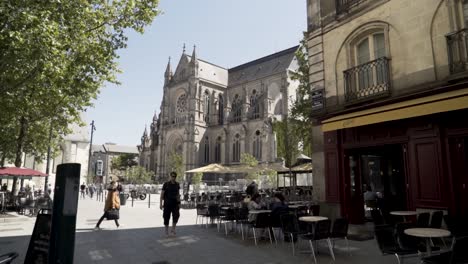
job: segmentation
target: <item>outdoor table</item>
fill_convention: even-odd
[[[313,223],[324,220],[326,220],[329,218],[322,216],[302,216],[304,217],[300,217],[299,220],[300,221],[306,222]]]
[[[443,229],[431,228],[410,228],[405,230],[404,229],[404,233],[411,236],[425,238],[426,242],[426,246],[427,254],[430,256],[432,253],[431,242],[431,238],[438,238],[447,237],[451,235],[451,232],[447,230]]]
[[[271,210],[251,210],[250,209],[249,214],[254,214],[267,213],[271,213]]]
[[[392,215],[403,216],[404,220],[407,221],[407,216],[419,215],[417,211],[391,211],[390,214]]]

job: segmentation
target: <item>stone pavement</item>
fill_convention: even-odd
[[[102,214],[103,203],[95,200],[86,199],[79,201],[75,250],[75,263],[126,263],[139,264],[147,263],[151,264],[164,263],[240,263],[244,264],[253,263],[313,263],[312,257],[308,254],[298,254],[292,256],[290,244],[280,242],[276,245],[265,241],[260,242],[258,247],[254,246],[253,238],[243,241],[238,233],[225,236],[223,232],[218,233],[214,226],[206,228],[195,225],[196,210],[181,210],[180,226],[175,237],[165,238],[162,220],[162,212],[158,207],[157,203],[152,204],[152,208],[147,208],[147,202],[142,201],[136,202],[133,208],[128,204],[121,208],[121,222],[124,226],[117,229],[113,221],[104,221],[101,226],[104,230],[94,231],[93,228]],[[346,252],[344,241],[339,240],[336,245],[335,255],[337,264],[345,263],[374,264],[392,264],[397,262],[393,256],[381,256],[374,239],[361,242],[355,241],[350,241],[351,256]],[[0,223],[0,255],[12,251],[20,252],[20,258],[14,263],[23,263],[29,240],[34,224],[35,218],[29,218],[24,221]],[[319,243],[320,254],[318,258],[318,263],[334,263],[328,254],[324,243]],[[306,250],[308,243],[302,242],[299,247]],[[416,258],[405,263],[417,263]],[[155,201],[159,201],[159,196],[150,198]]]

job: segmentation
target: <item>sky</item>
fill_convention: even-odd
[[[173,72],[181,56],[184,43],[186,47],[186,53],[191,54],[195,44],[197,48],[197,57],[226,68],[230,68],[279,51],[298,45],[306,28],[306,0],[161,0],[159,7],[164,13],[156,17],[151,26],[147,27],[143,35],[129,31],[127,48],[119,51],[120,58],[118,60],[122,73],[117,75],[120,85],[107,84],[102,88],[94,106],[85,112],[85,120],[89,125],[94,119],[96,129],[93,138],[93,144],[115,143],[121,145],[139,145],[146,124],[148,129],[155,111],[159,112],[163,93],[164,73],[169,57],[171,58]]]

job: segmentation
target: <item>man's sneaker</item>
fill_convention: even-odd
[[[96,227],[95,226],[94,231],[98,231],[102,229],[100,227]]]

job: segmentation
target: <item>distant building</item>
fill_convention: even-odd
[[[89,143],[88,128],[85,126],[81,127],[76,124],[71,125],[72,133],[64,137],[60,145],[59,146],[60,150],[57,156],[50,159],[49,179],[48,181],[51,186],[55,186],[55,179],[57,168],[57,166],[63,163],[77,163],[81,164],[80,183],[88,181],[87,180],[89,149]],[[35,156],[23,154],[23,162],[22,167],[34,169],[46,173],[46,159],[39,162],[35,160]],[[46,180],[42,177],[32,177],[31,183],[37,188],[43,188]],[[12,164],[6,164],[6,166],[15,166]]]
[[[91,171],[94,178],[95,176],[95,182],[108,183],[112,180],[116,180],[117,175],[113,175],[111,169],[112,163],[112,159],[117,156],[124,154],[134,154],[138,156],[138,151],[137,147],[133,146],[129,146],[119,145],[112,143],[106,143],[102,145],[92,145]]]
[[[191,57],[184,51],[173,74],[169,61],[165,74],[164,92],[159,115],[155,113],[149,131],[145,128],[139,147],[141,165],[154,172],[159,180],[165,180],[170,170],[169,165],[172,152],[182,155],[185,171],[211,163],[219,163],[227,165],[240,163],[241,153],[251,153],[260,163],[277,161],[276,138],[272,128],[272,120],[277,119],[281,120],[295,97],[298,82],[291,80],[290,72],[297,70],[298,66],[295,56],[297,46],[255,60],[230,69],[224,68],[198,58],[194,47]],[[206,181],[218,179],[205,179]]]

